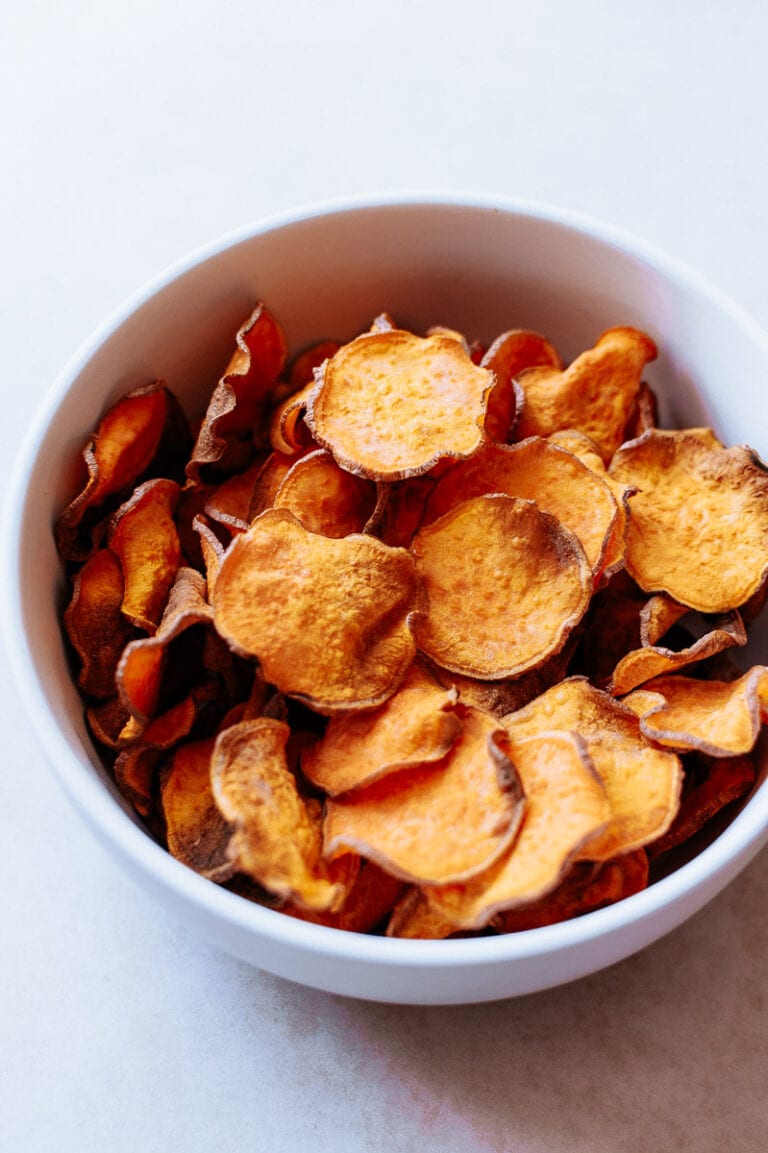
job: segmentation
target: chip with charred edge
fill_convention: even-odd
[[[275,399],[276,385],[285,365],[287,350],[285,337],[279,324],[264,305],[260,302],[236,334],[236,349],[223,375],[212,394],[187,468],[187,476],[194,481],[200,481],[202,472],[226,473],[242,468],[250,462],[253,454],[253,446],[266,443],[268,434],[267,406]]]
[[[182,559],[179,537],[173,517],[180,490],[175,481],[159,478],[144,482],[117,511],[111,520],[108,538],[109,547],[118,557],[122,568],[124,583],[124,593],[121,611],[133,625],[151,634],[155,632],[164,611],[170,590]]]
[[[377,709],[332,717],[323,737],[304,752],[301,762],[303,772],[310,781],[332,797],[365,786],[395,771],[438,761],[447,753],[461,731],[462,725],[455,709],[458,694],[453,690],[445,690],[416,662],[410,668],[398,690]]]
[[[234,829],[227,853],[239,871],[249,875],[270,892],[310,910],[340,910],[354,879],[347,869],[345,879],[334,879],[333,870],[321,858],[321,830],[308,804],[299,794],[294,777],[287,766],[285,750],[290,731],[286,723],[264,717],[230,726],[218,735],[211,760],[210,778],[214,799],[223,817]]]
[[[559,884],[579,855],[600,837],[611,821],[611,810],[605,791],[587,752],[585,743],[577,734],[569,732],[550,732],[520,739],[511,739],[504,746],[519,775],[526,800],[525,815],[518,835],[511,847],[494,865],[465,883],[423,888],[429,905],[460,929],[481,929],[498,913],[542,898]]]
[[[593,860],[601,860],[642,847],[667,831],[678,809],[682,783],[682,767],[679,756],[669,750],[654,748],[641,733],[638,719],[626,705],[613,699],[608,693],[594,687],[583,677],[570,677],[549,689],[523,709],[504,718],[503,722],[513,739],[555,729],[578,732],[585,741],[592,761],[604,786],[611,810],[611,820],[604,834],[588,846],[584,854]]]
[[[165,751],[177,744],[190,733],[198,713],[197,702],[190,695],[150,723],[135,742],[120,751],[114,765],[115,780],[124,796],[128,798],[141,815],[148,816],[152,809],[152,786],[155,773]]]
[[[109,548],[96,552],[75,575],[72,597],[64,615],[64,623],[67,634],[81,661],[81,668],[76,682],[83,692],[100,699],[112,698],[116,693],[115,672],[123,648],[137,632],[121,611],[124,593],[123,575],[119,559]]]
[[[458,462],[440,479],[427,501],[423,524],[428,524],[464,501],[483,494],[501,493],[534,501],[541,510],[552,514],[579,539],[594,573],[599,574],[618,512],[613,494],[604,480],[572,454],[540,437],[533,437],[514,445],[489,443],[468,460]]]
[[[473,708],[458,709],[463,728],[443,760],[433,765],[410,769],[387,777],[365,788],[327,802],[324,829],[324,854],[330,859],[347,852],[357,852],[405,881],[436,884],[464,880],[485,869],[503,853],[517,833],[525,804],[518,776],[499,743],[504,734],[493,719]]]
[[[524,402],[524,392],[516,378],[524,370],[535,367],[548,367],[558,370],[562,370],[562,363],[556,350],[545,338],[534,332],[515,328],[503,333],[497,337],[480,360],[480,364],[494,373],[495,383],[489,398],[485,426],[486,433],[492,441],[507,442],[521,414]]]
[[[265,462],[261,457],[245,470],[237,473],[216,487],[206,498],[203,510],[210,519],[225,526],[232,532],[245,531],[250,523],[250,510],[253,490]]]
[[[722,614],[707,622],[707,631],[695,641],[679,650],[657,644],[673,624],[683,619],[690,610],[664,595],[659,595],[650,599],[640,612],[640,631],[641,647],[624,654],[614,670],[609,687],[613,695],[622,696],[638,686],[658,676],[672,673],[733,647],[746,645],[747,635],[738,610]]]
[[[314,387],[314,378],[310,376],[304,385],[274,408],[270,417],[269,436],[272,449],[290,457],[312,445],[312,438],[303,419],[310,393]]]
[[[610,464],[610,475],[622,483],[635,486],[639,491],[632,497],[626,563],[629,572],[641,587],[650,592],[665,592],[681,603],[705,613],[721,613],[740,606],[759,589],[768,572],[768,470],[752,450],[742,446],[725,448],[708,429],[691,429],[680,431],[652,430],[621,447]]]
[[[351,932],[366,933],[375,929],[391,911],[403,892],[404,883],[377,866],[374,862],[363,860],[357,877],[341,909],[335,913],[310,912],[292,903],[283,904],[281,912],[299,919]]]
[[[120,698],[128,713],[142,724],[148,724],[156,713],[166,666],[168,645],[182,632],[197,624],[212,624],[213,614],[206,600],[206,581],[196,570],[180,567],[168,599],[168,603],[161,622],[154,636],[136,639],[126,646],[119,663],[116,677]]]
[[[682,750],[696,750],[714,757],[738,756],[751,752],[759,735],[763,714],[768,704],[768,668],[757,664],[736,681],[699,680],[678,675],[657,677],[623,699],[623,703],[639,716],[641,730],[648,739],[666,747]]]
[[[275,494],[273,507],[289,509],[309,531],[329,537],[339,538],[363,531],[374,511],[377,500],[377,488],[372,482],[341,469],[329,452],[324,449],[317,449],[298,458],[281,482]]]
[[[110,501],[128,493],[154,462],[157,475],[172,476],[182,469],[190,438],[189,428],[178,401],[160,381],[129,393],[109,409],[82,453],[87,477],[83,489],[62,512],[55,527],[56,544],[60,554],[67,559],[84,560],[94,551],[92,518],[115,504]]]
[[[622,442],[624,429],[636,399],[644,366],[657,356],[656,346],[647,335],[631,327],[616,327],[603,332],[593,348],[581,354],[562,372],[552,368],[533,368],[521,374],[520,381],[525,397],[524,409],[517,427],[517,434],[520,440],[532,435],[546,436],[558,430],[575,428],[588,435],[595,443],[604,462],[608,462]]]
[[[210,766],[216,738],[212,737],[201,741],[187,743],[178,748],[161,774],[160,798],[167,831],[167,843],[169,851],[174,857],[207,878],[220,882],[231,878],[236,870],[236,862],[227,854],[234,830],[219,811],[212,792]]]
[[[501,933],[520,932],[571,919],[626,898],[647,887],[649,875],[648,855],[644,849],[639,849],[598,864],[590,862],[577,862],[558,887],[540,901],[499,914],[493,921],[493,926]]]
[[[436,484],[436,479],[427,473],[394,483],[378,485],[384,498],[381,502],[381,511],[376,523],[376,532],[382,541],[394,547],[409,547],[422,522],[426,499]]]
[[[270,509],[258,516],[247,532],[236,537],[223,559],[213,592],[216,628],[236,652],[259,660],[265,679],[288,695],[303,701],[316,711],[330,714],[340,710],[376,707],[396,690],[417,652],[411,628],[423,610],[423,597],[416,578],[414,558],[406,550],[390,548],[369,535],[355,534],[339,540],[308,532],[288,509]]]
[[[401,330],[363,334],[340,349],[318,372],[317,384],[311,394],[305,418],[317,442],[331,451],[342,468],[374,480],[393,481],[427,472],[442,458],[471,456],[484,441],[484,425],[487,399],[495,379],[490,371],[474,365],[462,346],[454,338],[442,335],[422,338]]]
[[[395,906],[389,919],[385,933],[387,937],[410,939],[433,940],[444,939],[459,931],[457,926],[429,904],[422,889],[417,886],[411,886],[403,894]]]
[[[684,798],[676,818],[665,835],[648,847],[649,857],[654,858],[685,842],[697,832],[724,807],[746,794],[755,782],[756,770],[750,758],[745,756],[720,758],[704,758],[709,764],[708,774],[700,783],[696,784]]]
[[[578,539],[553,516],[540,510],[533,502],[495,493],[470,499],[420,530],[412,544],[418,574],[428,596],[428,615],[416,625],[418,648],[438,664],[451,671],[488,680],[507,679],[536,668],[561,649],[588,606],[593,586],[590,566]]]

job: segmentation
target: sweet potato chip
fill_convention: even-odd
[[[250,509],[255,484],[262,471],[265,460],[260,457],[248,468],[236,474],[214,488],[204,502],[203,511],[211,520],[224,526],[231,532],[245,531],[250,523]]]
[[[315,383],[311,376],[302,387],[283,401],[274,409],[270,417],[269,436],[273,450],[291,456],[312,444],[312,439],[303,418],[305,413],[309,396]]]
[[[286,914],[304,920],[347,931],[366,933],[375,929],[391,911],[400,897],[405,886],[403,882],[389,874],[372,862],[363,860],[358,874],[352,887],[338,912],[311,912],[291,903],[285,904],[281,911]]]
[[[655,394],[648,384],[643,380],[640,384],[631,413],[622,434],[622,440],[626,441],[637,438],[650,429],[658,427],[658,402]]]
[[[463,728],[443,760],[434,765],[406,770],[327,803],[324,831],[324,852],[329,859],[350,850],[371,859],[393,875],[407,881],[438,884],[467,879],[488,866],[502,854],[517,833],[524,805],[517,775],[498,744],[503,733],[493,719],[472,708],[458,709]]]
[[[307,384],[314,382],[314,371],[339,350],[340,345],[337,341],[325,340],[312,345],[294,359],[289,375],[289,384],[294,393],[294,397],[288,399],[295,399],[295,394]],[[276,406],[276,411],[282,411],[283,404]]]
[[[414,536],[421,525],[424,513],[426,499],[436,484],[436,478],[430,475],[425,474],[394,483],[379,485],[384,497],[379,515],[376,521],[376,533],[383,542],[394,547],[410,547]]]
[[[424,888],[424,894],[431,907],[455,925],[467,929],[482,929],[499,912],[543,898],[559,884],[575,860],[588,844],[594,843],[611,822],[611,811],[604,789],[587,753],[585,744],[575,733],[551,732],[508,742],[505,748],[520,777],[525,796],[525,815],[516,840],[499,861],[466,883]]]
[[[64,615],[64,623],[67,634],[82,663],[77,682],[82,692],[100,699],[112,698],[116,693],[115,673],[123,648],[136,633],[134,628],[122,613],[124,590],[123,574],[119,559],[110,549],[105,548],[92,555],[75,576],[72,597]]]
[[[490,680],[512,678],[538,666],[560,650],[587,608],[592,591],[591,569],[577,538],[550,514],[541,512],[533,502],[497,494],[470,499],[420,530],[412,544],[418,573],[428,595],[428,615],[416,626],[418,648],[443,668],[463,674]]]
[[[525,397],[524,409],[516,433],[521,440],[532,435],[546,436],[558,430],[576,429],[588,435],[595,443],[604,462],[608,462],[622,442],[623,432],[633,408],[640,387],[642,370],[657,354],[656,346],[646,334],[628,326],[608,329],[601,335],[593,349],[584,352],[562,372],[554,368],[532,368],[521,375],[520,381]]]
[[[597,575],[602,569],[604,556],[618,512],[614,496],[603,479],[572,454],[540,437],[534,437],[514,445],[488,444],[468,460],[458,462],[441,478],[428,498],[424,519],[426,525],[466,500],[484,494],[501,493],[534,501],[541,510],[552,514],[579,539],[592,569]]]
[[[411,627],[423,608],[412,556],[406,550],[390,548],[371,536],[356,534],[339,540],[310,533],[287,509],[272,509],[259,515],[246,533],[236,537],[225,556],[212,594],[217,630],[237,652],[258,658],[265,679],[288,695],[304,701],[320,713],[332,713],[345,708],[371,708],[381,703],[397,689],[416,653]]]
[[[210,766],[216,738],[211,738],[183,745],[176,750],[162,775],[161,786],[161,805],[166,824],[168,849],[173,856],[205,877],[220,882],[232,877],[236,869],[235,863],[227,853],[233,834],[233,828],[222,816],[215,802],[211,786]]]
[[[480,364],[494,373],[495,383],[488,400],[485,430],[490,440],[503,443],[508,440],[522,411],[525,395],[516,377],[524,370],[535,367],[548,367],[558,370],[562,370],[562,363],[556,350],[545,338],[531,331],[515,329],[501,334],[491,345],[480,360]]]
[[[725,806],[745,795],[754,784],[756,777],[755,766],[748,756],[722,758],[700,757],[707,766],[707,772],[704,778],[685,795],[676,818],[665,835],[648,847],[649,856],[653,859],[690,839]]]
[[[169,592],[182,558],[179,538],[173,516],[180,490],[176,482],[160,478],[144,482],[117,511],[111,520],[108,541],[109,547],[118,557],[123,571],[124,585],[122,612],[131,623],[149,633],[154,633],[167,603]]]
[[[768,668],[757,664],[736,681],[698,680],[678,675],[657,677],[623,699],[623,703],[639,715],[641,730],[648,739],[666,747],[684,750],[696,750],[714,757],[738,756],[751,752],[759,735],[763,713],[768,703]]]
[[[259,469],[253,487],[248,512],[248,519],[249,523],[260,513],[274,506],[275,497],[280,485],[302,454],[287,454],[277,451],[273,451]]]
[[[444,335],[422,338],[401,330],[363,334],[343,347],[325,365],[310,398],[305,418],[317,442],[330,450],[342,468],[371,479],[392,481],[427,472],[442,458],[471,456],[483,442],[486,402],[494,382],[493,373],[474,365],[462,346],[454,339]]]
[[[116,751],[121,748],[120,737],[126,724],[131,719],[120,698],[116,696],[111,699],[101,702],[97,705],[86,709],[86,718],[90,731],[97,741],[111,750]]]
[[[651,746],[641,733],[639,722],[631,710],[591,684],[584,677],[571,677],[549,689],[523,709],[504,718],[503,722],[514,739],[553,729],[579,733],[584,740],[595,768],[605,788],[611,812],[611,820],[603,836],[587,846],[586,855],[593,860],[601,860],[642,847],[666,832],[677,811],[682,784],[682,767],[678,755]]]
[[[155,772],[165,752],[189,735],[198,713],[197,702],[190,695],[149,724],[143,731],[139,739],[119,752],[114,765],[115,779],[123,795],[127,797],[140,815],[147,816],[152,810],[152,788]]]
[[[411,886],[404,893],[394,908],[387,925],[385,936],[408,939],[426,939],[433,940],[444,939],[459,931],[457,926],[429,904],[423,890],[416,886]]]
[[[211,762],[211,779],[213,795],[223,818],[235,828],[226,853],[239,871],[246,873],[271,893],[311,910],[339,910],[355,878],[349,876],[349,883],[332,879],[332,871],[322,859],[320,829],[298,791],[295,780],[287,766],[285,751],[290,729],[282,722],[265,717],[230,726],[217,736]]]
[[[310,781],[331,796],[368,785],[392,772],[438,761],[447,753],[461,731],[461,722],[454,709],[458,693],[443,688],[416,662],[396,692],[377,709],[332,717],[322,739],[307,749],[301,760],[302,770]]]
[[[641,587],[650,592],[664,592],[681,603],[705,613],[722,613],[742,605],[760,588],[768,572],[768,471],[756,455],[746,447],[724,448],[709,430],[694,429],[682,431],[652,430],[620,448],[609,468],[612,478],[641,490],[632,498],[627,551],[627,569]]]
[[[372,482],[341,469],[329,452],[324,449],[317,449],[300,457],[283,478],[275,494],[273,507],[288,509],[309,531],[329,537],[339,538],[363,531],[374,511],[377,499],[377,488]]]

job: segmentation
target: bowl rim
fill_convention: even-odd
[[[38,674],[23,622],[19,567],[25,503],[42,440],[68,389],[100,347],[141,306],[191,269],[257,236],[320,217],[374,209],[429,207],[495,211],[559,226],[632,256],[695,296],[707,298],[768,355],[768,335],[743,307],[697,272],[650,243],[591,216],[535,200],[471,192],[402,191],[333,198],[283,211],[230,231],[177,260],[124,299],[71,356],[42,399],[17,454],[2,510],[3,584],[0,611],[6,651],[17,690],[54,776],[94,833],[109,843],[148,880],[152,879],[184,902],[237,929],[320,957],[375,964],[395,970],[426,966],[442,969],[491,966],[541,958],[621,932],[670,910],[694,891],[703,893],[699,907],[717,893],[757,853],[768,836],[768,785],[758,790],[729,826],[697,856],[646,889],[605,908],[557,924],[510,934],[434,941],[390,938],[347,932],[295,919],[247,900],[212,883],[174,859],[124,810],[97,776],[89,771],[61,736]]]

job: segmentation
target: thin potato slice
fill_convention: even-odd
[[[233,876],[236,870],[235,863],[227,853],[234,829],[222,816],[215,802],[211,786],[210,766],[216,738],[212,737],[183,745],[176,750],[162,774],[161,787],[161,805],[166,824],[168,850],[174,857],[210,880],[221,882]]]
[[[611,811],[605,792],[587,753],[585,744],[575,733],[551,732],[508,742],[506,749],[519,774],[526,799],[525,816],[518,836],[511,848],[496,864],[466,883],[424,888],[424,894],[431,907],[456,926],[466,929],[481,929],[498,913],[542,898],[559,884],[586,845],[594,843],[611,821]]]
[[[331,718],[323,738],[305,751],[301,763],[303,772],[308,779],[330,796],[336,796],[349,790],[364,787],[395,771],[441,760],[461,732],[462,724],[455,710],[457,692],[440,687],[419,664],[415,663],[396,692],[378,709]]]
[[[124,594],[121,610],[129,622],[150,634],[154,633],[164,612],[170,590],[182,560],[180,540],[173,516],[180,492],[177,482],[160,478],[144,482],[117,511],[111,520],[108,539],[109,546],[119,559],[124,576]]]
[[[746,756],[720,758],[700,758],[708,764],[708,774],[684,797],[676,818],[665,835],[648,847],[649,855],[654,858],[678,846],[691,838],[695,834],[725,806],[745,795],[756,781],[756,771],[752,760]]]
[[[724,448],[709,430],[692,429],[683,431],[652,430],[620,448],[610,466],[610,475],[621,483],[633,485],[639,490],[632,499],[626,566],[640,587],[650,592],[665,592],[680,603],[705,613],[723,613],[740,606],[758,591],[768,572],[768,471],[753,451],[744,447]]]
[[[319,713],[332,713],[343,709],[376,707],[396,690],[416,654],[411,628],[423,608],[413,558],[406,550],[392,549],[368,535],[358,534],[336,540],[311,533],[286,509],[272,509],[259,515],[246,533],[236,537],[223,559],[213,592],[216,628],[238,654],[258,658],[264,678],[288,695],[302,700]]]
[[[317,449],[300,457],[282,480],[275,494],[273,507],[289,509],[309,531],[329,537],[339,538],[363,531],[376,507],[377,491],[373,483],[340,468],[330,453],[324,449]]]
[[[363,860],[358,874],[339,912],[310,912],[291,902],[282,907],[281,912],[299,919],[347,931],[366,933],[375,929],[391,911],[399,899],[405,886],[403,882],[387,873],[373,862]]]
[[[588,435],[595,443],[604,462],[608,462],[622,442],[624,429],[632,411],[640,387],[642,370],[657,354],[656,346],[647,335],[631,327],[615,327],[603,333],[593,348],[581,354],[562,373],[553,368],[533,368],[522,374],[520,380],[525,398],[524,410],[517,427],[517,435],[521,439],[534,435],[545,436],[562,429],[576,429]]]
[[[508,441],[521,414],[524,402],[524,393],[516,377],[524,370],[535,367],[548,367],[558,370],[562,370],[562,363],[556,350],[545,338],[534,332],[518,329],[502,333],[481,357],[480,364],[494,373],[495,383],[489,398],[485,426],[486,433],[490,440],[502,443]]]
[[[298,793],[295,780],[287,765],[286,746],[290,731],[285,723],[267,717],[233,724],[218,735],[211,760],[211,781],[213,796],[223,817],[234,829],[227,851],[230,859],[240,872],[245,872],[271,893],[311,911],[339,910],[354,879],[349,877],[349,884],[333,879],[332,871],[322,859],[320,828],[310,807]]]
[[[534,501],[541,510],[552,514],[579,539],[592,569],[597,575],[602,570],[607,544],[611,539],[618,510],[613,494],[604,480],[572,454],[540,437],[534,437],[514,445],[488,444],[467,461],[458,462],[440,479],[427,502],[424,519],[425,525],[444,515],[463,501],[482,494],[499,493]]]
[[[419,531],[412,544],[418,573],[428,595],[428,614],[417,626],[417,645],[426,656],[450,671],[489,680],[509,679],[539,666],[563,647],[569,634],[585,613],[592,591],[591,569],[577,538],[550,514],[541,512],[533,502],[497,494],[470,499]]]
[[[470,456],[483,444],[486,402],[494,382],[493,373],[474,365],[462,345],[453,338],[443,335],[421,338],[401,330],[366,333],[344,346],[324,365],[310,399],[305,419],[319,444],[329,449],[343,468],[373,480],[394,481],[429,471],[441,458]]]
[[[314,378],[310,376],[302,387],[283,401],[273,410],[270,419],[269,436],[272,449],[286,455],[294,455],[311,445],[312,439],[303,418],[305,413],[309,396],[314,387]]]
[[[276,494],[282,482],[303,454],[287,454],[277,451],[273,451],[266,460],[258,471],[252,491],[248,512],[248,518],[249,522],[266,509],[273,507]]]
[[[246,531],[250,520],[250,511],[254,487],[265,462],[261,457],[247,468],[231,477],[218,486],[207,496],[203,506],[204,513],[213,521],[226,527],[230,533]]]
[[[594,687],[584,677],[571,677],[549,689],[523,709],[504,718],[503,722],[514,739],[553,729],[560,729],[579,733],[585,741],[592,761],[606,791],[612,818],[604,834],[585,850],[590,860],[601,860],[642,847],[666,832],[678,809],[682,783],[682,766],[679,757],[671,751],[654,748],[641,733],[639,720],[624,703],[617,702],[607,693]]]
[[[65,630],[81,661],[77,682],[81,690],[90,696],[102,699],[112,698],[116,693],[115,673],[124,646],[137,634],[134,628],[122,613],[124,586],[122,568],[118,557],[107,547],[96,552],[76,574],[71,600],[64,614]]]
[[[525,804],[516,774],[498,742],[503,733],[493,719],[472,708],[460,710],[462,731],[443,760],[435,765],[407,770],[327,803],[324,831],[324,851],[329,860],[348,851],[359,853],[407,882],[438,884],[466,879],[486,868],[504,852],[516,834]]]

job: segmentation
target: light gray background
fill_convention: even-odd
[[[252,219],[326,197],[392,189],[468,189],[537,198],[595,215],[654,241],[710,277],[768,325],[768,152],[766,148],[768,8],[757,2],[485,2],[222,2],[10,0],[0,14],[1,460],[9,462],[36,405],[59,368],[95,325],[132,290],[185,252]],[[676,933],[631,960],[574,985],[520,1000],[474,1008],[412,1009],[349,1002],[293,986],[260,973],[199,942],[135,890],[85,831],[50,777],[3,663],[0,669],[0,1147],[1,1151],[263,1150],[614,1153],[655,1150],[756,1151],[768,1148],[768,857],[764,852],[723,895]]]

